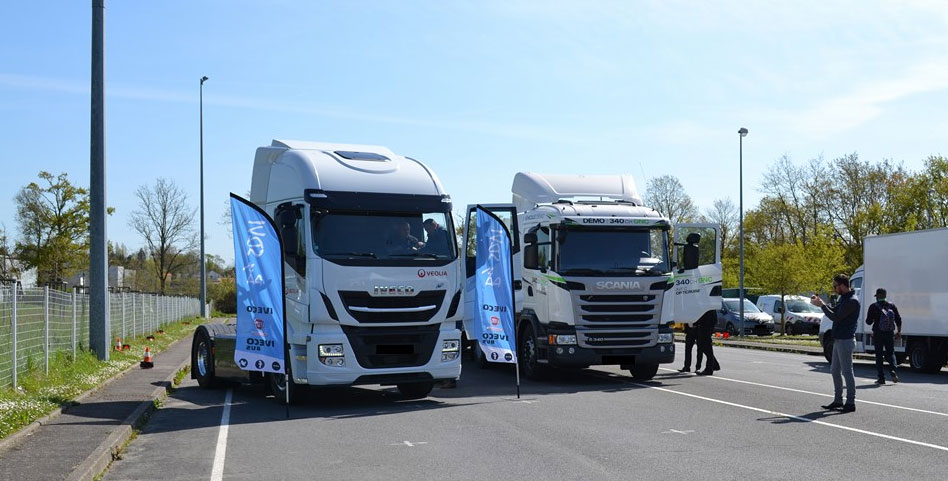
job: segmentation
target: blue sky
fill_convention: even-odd
[[[134,248],[142,242],[127,225],[137,187],[164,175],[184,187],[196,207],[198,195],[198,79],[205,74],[205,153],[208,251],[232,259],[232,242],[219,222],[229,192],[248,191],[254,149],[276,138],[379,144],[424,161],[434,169],[457,204],[509,201],[511,180],[517,170],[557,173],[632,173],[643,192],[648,178],[674,174],[702,208],[725,196],[737,201],[738,127],[751,130],[744,143],[746,207],[756,204],[761,173],[783,153],[800,162],[821,155],[828,159],[855,151],[868,160],[891,159],[917,169],[927,155],[942,153],[948,125],[948,4],[936,1],[786,2],[754,1],[498,1],[494,2],[394,1],[180,1],[146,2],[107,0],[106,37],[108,201],[117,211],[109,220],[109,238]],[[9,3],[0,22],[0,160],[0,222],[15,233],[13,196],[40,171],[67,172],[76,183],[89,184],[89,76],[91,1],[61,1]]]

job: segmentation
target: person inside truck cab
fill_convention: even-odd
[[[450,251],[449,244],[451,241],[450,235],[443,226],[439,225],[434,219],[429,218],[424,221],[423,225],[427,238],[421,251],[426,253],[430,253],[436,255],[446,256],[450,255]]]
[[[386,241],[386,245],[390,254],[402,254],[414,252],[425,245],[411,234],[411,227],[409,221],[398,221],[393,226],[392,233]]]

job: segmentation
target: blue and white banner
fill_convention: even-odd
[[[475,304],[475,309],[477,313],[475,321],[478,344],[489,361],[505,363],[516,363],[516,345],[514,335],[514,304],[512,278],[511,238],[508,230],[501,220],[478,205],[476,215]]]
[[[283,247],[274,222],[263,210],[241,197],[231,194],[231,206],[235,259],[237,298],[237,321],[234,360],[242,370],[282,373],[286,371],[284,325],[284,298]]]

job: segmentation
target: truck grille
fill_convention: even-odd
[[[442,290],[419,291],[415,296],[407,297],[400,297],[372,296],[368,292],[358,291],[338,291],[347,313],[360,323],[422,323],[430,321],[440,309],[445,299],[446,291]]]
[[[367,369],[410,367],[423,366],[429,362],[439,335],[440,326],[436,324],[431,325],[396,327],[371,327],[341,326],[348,339],[360,366]]]
[[[637,295],[627,294],[589,294],[575,293],[577,341],[580,347],[607,348],[649,347],[657,343],[657,329],[660,316],[660,296],[652,294]]]

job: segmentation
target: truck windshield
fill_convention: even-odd
[[[404,213],[385,213],[373,212],[369,214],[361,213],[313,213],[314,249],[317,255],[327,260],[366,260],[370,265],[372,260],[399,260],[414,262],[427,259],[436,260],[451,260],[457,257],[456,238],[451,217],[441,212],[412,214]]]
[[[650,276],[666,274],[669,270],[667,250],[668,242],[667,230],[658,229],[590,229],[562,228],[557,230],[557,271],[563,275],[618,276]]]

